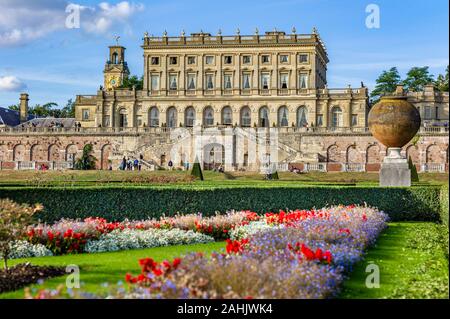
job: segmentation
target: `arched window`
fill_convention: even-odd
[[[332,108],[332,127],[336,128],[337,127],[342,127],[343,125],[342,121],[343,119],[342,110],[340,107],[336,106]]]
[[[118,64],[118,53],[116,52],[115,51],[112,55],[112,64]]]
[[[167,112],[167,127],[171,128],[175,128],[177,125],[177,112],[175,108],[176,107],[170,107]]]
[[[192,107],[188,107],[185,111],[185,126],[188,127],[193,127],[195,124],[195,109],[191,106]]]
[[[240,125],[243,127],[251,127],[251,111],[249,107],[247,106],[245,106],[241,109],[240,114]]]
[[[300,106],[297,110],[297,127],[305,127],[308,125],[307,116],[307,110],[306,106]]]
[[[222,124],[227,125],[232,125],[232,111],[231,107],[227,106],[225,106],[222,110]]]
[[[288,115],[288,110],[286,106],[283,106],[279,108],[278,113],[278,126],[281,127],[285,127],[289,126]]]
[[[149,119],[148,124],[149,122],[149,127],[158,127],[159,125],[159,112],[158,108],[154,106],[155,107],[151,107],[149,113]]]
[[[214,110],[211,108],[213,107],[206,107],[203,112],[203,125],[206,126],[213,126],[214,124]]]
[[[263,107],[261,107],[259,111],[259,126],[262,127],[270,127],[269,118],[269,111],[267,107],[265,106]]]

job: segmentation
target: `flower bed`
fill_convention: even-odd
[[[28,253],[22,253],[13,249],[13,258],[34,257],[33,250],[45,248],[55,255],[73,253],[113,251],[125,249],[135,249],[169,245],[202,243],[229,238],[229,233],[236,227],[243,226],[260,218],[256,213],[248,211],[235,212],[233,211],[226,214],[209,217],[204,217],[200,214],[178,215],[174,217],[163,217],[159,219],[152,219],[137,221],[109,222],[102,218],[87,218],[83,220],[71,220],[63,219],[53,225],[39,224],[29,228],[26,240],[33,245],[27,247]],[[43,254],[36,254],[35,256],[40,256]]]
[[[331,207],[318,210],[269,213],[262,217],[235,227],[230,231],[232,239],[226,241],[225,253],[213,253],[210,257],[197,253],[192,253],[172,261],[157,262],[150,258],[140,260],[142,272],[137,275],[127,274],[125,278],[129,285],[129,289],[114,289],[106,296],[96,297],[123,298],[330,298],[336,295],[343,280],[354,264],[362,258],[366,248],[374,242],[381,231],[386,227],[387,215],[373,208],[352,205]],[[39,298],[58,298],[64,295],[51,296],[45,291],[40,291]]]
[[[85,252],[91,253],[117,251],[121,250],[140,249],[163,246],[176,245],[206,243],[214,241],[212,237],[199,233],[177,229],[150,229],[146,230],[128,229],[117,229],[109,233],[103,235],[97,240],[92,240],[88,241],[85,247]]]

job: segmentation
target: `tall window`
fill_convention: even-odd
[[[82,112],[82,119],[85,120],[89,120],[89,116],[90,114],[89,109],[83,109]]]
[[[151,77],[151,90],[156,91],[160,90],[159,89],[159,79],[160,79],[159,75],[155,74],[152,74]]]
[[[242,108],[240,112],[240,123],[242,127],[250,127],[251,125],[251,111],[249,107],[247,106],[246,106]]]
[[[431,107],[429,106],[425,106],[425,119],[430,119],[432,118],[431,111]]]
[[[280,76],[280,88],[283,89],[288,89],[288,82],[289,74],[287,73],[281,73]]]
[[[261,107],[259,111],[259,126],[262,127],[270,127],[269,118],[269,112],[268,108],[264,106],[265,107]]]
[[[178,88],[178,83],[177,85],[178,79],[178,75],[176,74],[170,74],[169,77],[169,89],[172,90],[177,90]]]
[[[176,107],[170,107],[167,112],[167,127],[171,128],[175,128],[177,125],[177,112],[175,108]]]
[[[214,88],[214,74],[206,74],[206,89],[209,90],[213,90]]]
[[[158,127],[159,125],[159,111],[157,107],[152,107],[149,112],[149,126],[152,127]]]
[[[242,76],[243,81],[242,85],[243,89],[247,89],[246,90],[251,88],[251,83],[250,85],[251,81],[250,83],[251,79],[251,77],[250,73],[243,73],[243,78]]]
[[[322,114],[318,114],[317,117],[317,126],[321,127],[322,125],[323,127],[323,116]]]
[[[203,122],[205,126],[213,126],[214,124],[214,110],[211,108],[213,107],[206,107],[203,112]]]
[[[250,64],[251,62],[251,56],[249,55],[244,55],[243,58],[243,64]]]
[[[105,127],[109,127],[110,125],[110,117],[109,115],[105,115],[103,118],[103,126]]]
[[[187,77],[187,85],[188,83],[187,89],[190,90],[195,90],[196,88],[196,75],[194,74],[188,74]]]
[[[351,125],[353,126],[357,126],[358,124],[358,115],[354,114],[352,114],[351,119]]]
[[[340,107],[335,106],[332,110],[332,127],[336,128],[337,127],[341,127],[343,126],[342,122],[343,114],[342,116],[342,111]]]
[[[303,73],[299,75],[299,88],[302,89],[307,89],[308,87],[308,75]]]
[[[192,107],[188,107],[185,111],[185,126],[188,127],[193,127],[195,123],[195,109]]]
[[[207,65],[211,65],[214,64],[214,56],[206,56],[205,58],[205,62]]]
[[[287,107],[283,106],[279,108],[278,113],[278,126],[282,127],[286,127],[289,126],[288,117],[288,111]]]
[[[270,74],[268,73],[262,73],[261,78],[261,88],[264,89],[269,89],[270,87]]]
[[[231,107],[227,106],[225,106],[222,110],[222,124],[227,125],[232,125],[232,111]]]
[[[232,75],[230,74],[225,74],[224,77],[224,88],[228,90],[231,89],[232,89]]]
[[[306,127],[308,123],[307,118],[307,108],[304,106],[300,106],[297,111],[297,127]]]

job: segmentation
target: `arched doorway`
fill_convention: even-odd
[[[211,170],[215,168],[219,168],[221,166],[223,167],[225,163],[225,149],[223,145],[222,144],[212,143],[214,144],[209,144],[204,147],[203,158],[203,166],[205,170]]]

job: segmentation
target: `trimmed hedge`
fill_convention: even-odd
[[[224,212],[231,209],[242,210],[250,209],[261,213],[283,209],[303,209],[318,208],[335,204],[365,204],[377,207],[387,213],[393,221],[403,220],[440,221],[440,186],[419,186],[407,188],[385,188],[368,186],[344,187],[334,186],[322,187],[318,186],[298,187],[235,187],[231,188],[221,187],[198,188],[194,187],[111,187],[38,188],[37,188],[26,187],[14,188],[0,188],[0,198],[9,198],[20,203],[42,203],[45,209],[38,216],[42,221],[50,222],[65,218],[84,218],[90,216],[104,217],[109,220],[138,219],[161,216],[162,214],[173,215],[177,212],[184,213],[201,212],[205,215],[212,215],[217,211]]]
[[[442,223],[446,225],[447,227],[449,224],[449,189],[448,185],[446,185],[441,188],[440,199],[441,207],[440,216]]]

